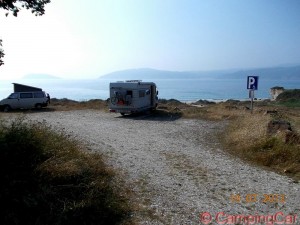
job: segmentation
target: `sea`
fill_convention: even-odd
[[[225,101],[229,99],[241,100],[245,100],[249,99],[249,90],[247,90],[247,79],[234,79],[203,78],[199,79],[164,79],[142,80],[146,82],[149,81],[156,83],[159,93],[159,99],[176,99],[183,102],[194,102],[200,100],[221,101]],[[50,94],[51,98],[66,98],[78,101],[86,101],[92,99],[101,99],[106,100],[109,96],[109,83],[117,81],[112,79],[46,79],[21,79],[17,80],[0,80],[0,99],[6,98],[9,94],[13,92],[13,83],[18,83],[41,88],[46,92]],[[300,88],[300,78],[297,80],[267,80],[260,79],[258,85],[258,89],[254,94],[256,99],[266,99],[270,98],[270,88],[276,86],[280,86],[286,89],[291,89]]]

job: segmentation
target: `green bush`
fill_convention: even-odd
[[[276,102],[281,105],[283,105],[289,107],[300,107],[300,89],[292,89],[290,90],[286,90],[277,96],[279,97],[276,98]]]
[[[79,142],[72,139],[66,134],[60,131],[55,131],[44,123],[32,123],[26,122],[22,119],[18,119],[10,123],[1,122],[0,127],[0,175],[1,179],[0,192],[0,205],[2,209],[0,215],[0,224],[94,224],[119,224],[127,219],[131,213],[128,198],[123,190],[116,185],[115,173],[106,167],[100,155],[96,154],[87,153]]]
[[[276,99],[276,100],[280,101],[284,101],[292,99],[295,99],[300,100],[300,89],[292,89],[288,90],[283,91],[285,92],[280,93]]]

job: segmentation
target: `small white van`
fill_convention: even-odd
[[[46,107],[49,103],[50,102],[50,98],[48,94],[47,94],[43,91],[32,91],[30,92],[15,92],[11,94],[6,98],[0,101],[0,107],[6,112],[12,109],[20,109],[18,108],[29,109],[34,108],[41,109],[42,107]]]

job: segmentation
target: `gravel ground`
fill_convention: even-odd
[[[211,222],[206,224],[238,224],[234,219],[236,215],[244,215],[247,221],[241,222],[239,224],[274,224],[265,222],[263,216],[279,214],[276,218],[281,221],[289,214],[300,216],[300,185],[289,178],[251,165],[231,156],[222,150],[215,135],[224,128],[224,122],[212,122],[200,120],[161,118],[147,115],[134,117],[119,117],[119,115],[90,110],[77,110],[79,111],[46,112],[26,114],[29,119],[41,121],[45,120],[52,125],[63,128],[88,144],[90,150],[104,153],[107,157],[107,163],[120,170],[128,184],[135,194],[135,199],[139,204],[141,210],[134,215],[139,224],[205,224],[206,221],[202,220],[201,214],[208,220],[210,215],[201,213],[206,212],[212,214]],[[296,218],[293,224],[300,224],[300,219]],[[261,216],[261,223],[258,223],[258,216]],[[285,219],[292,219],[291,215]],[[5,114],[9,116],[13,114]]]

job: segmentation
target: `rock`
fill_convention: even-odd
[[[274,115],[278,114],[278,111],[276,110],[269,110],[265,111],[264,115],[265,113],[265,115],[268,114]]]
[[[237,106],[233,105],[234,106],[230,105],[225,106],[226,109],[231,110],[236,110],[239,108]]]
[[[300,135],[295,132],[291,131],[290,132],[286,132],[285,139],[285,143],[290,144],[300,144]]]
[[[176,107],[172,109],[174,110],[172,111],[181,111],[180,108]]]
[[[236,104],[240,104],[240,101],[239,100],[229,99],[225,102],[227,103],[234,104],[238,105]]]
[[[216,104],[216,102],[209,101],[207,100],[203,100],[201,99],[196,102],[192,104],[197,105],[209,105]]]
[[[292,131],[291,124],[289,122],[282,120],[273,120],[269,122],[267,128],[267,134],[272,135],[277,133],[280,132]]]
[[[272,100],[276,100],[276,98],[277,98],[279,94],[283,93],[285,89],[282,87],[275,86],[277,87],[273,87],[270,89],[271,99]]]

